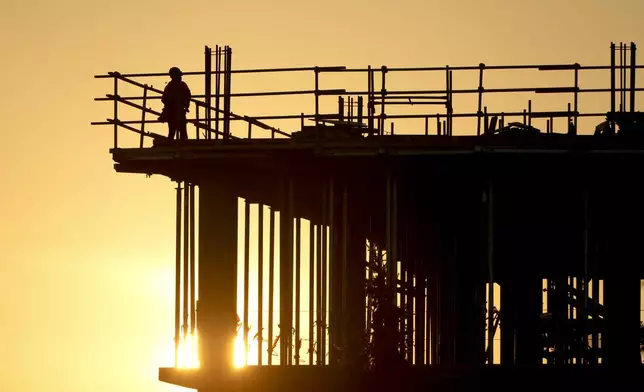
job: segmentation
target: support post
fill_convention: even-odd
[[[244,351],[244,355],[243,359],[246,366],[248,364],[249,344],[248,340],[249,322],[249,284],[250,262],[250,204],[247,199],[244,202],[244,275],[243,298],[243,323],[242,327]]]
[[[274,341],[273,343],[274,329],[273,327],[274,323],[274,274],[275,242],[275,211],[273,207],[271,207],[269,217],[269,280],[268,303],[268,366],[272,365],[273,349]]]
[[[199,321],[198,325],[200,366],[203,369],[224,371],[232,369],[237,320],[237,252],[238,200],[235,192],[231,185],[224,185],[219,181],[208,181],[200,184],[199,204],[199,300],[198,309]]]
[[[263,315],[264,307],[263,301],[264,279],[263,271],[264,272],[263,256],[264,250],[264,218],[263,220],[264,205],[260,203],[258,206],[258,336],[257,334],[258,342],[258,365],[262,367],[263,359],[263,354],[262,350],[263,346]]]
[[[280,214],[280,365],[284,366],[292,364],[291,348],[292,338],[292,287],[293,277],[292,273],[293,263],[293,199],[292,195],[293,191],[293,186],[291,178],[285,180],[283,185],[282,210]]]
[[[181,229],[181,204],[182,206],[181,182],[177,182],[176,195],[176,238],[175,261],[175,339],[175,351],[174,355],[175,359],[175,367],[179,367],[180,328],[181,318],[180,308],[181,306]]]
[[[190,232],[189,228],[190,224],[190,185],[188,182],[184,182],[184,206],[183,215],[184,217],[183,232],[184,237],[183,242],[183,292],[182,337],[184,342],[187,340],[189,315],[189,290],[190,282],[189,278],[190,262],[190,236],[189,238]]]

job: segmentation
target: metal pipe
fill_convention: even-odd
[[[371,137],[374,133],[374,112],[373,93],[374,85],[373,72],[370,65],[368,68],[368,81],[367,102],[367,106],[368,126],[369,134]]]
[[[532,101],[530,100],[528,100],[528,126],[531,126],[532,124]],[[569,110],[570,112],[570,109]]]
[[[188,332],[189,310],[189,294],[190,278],[189,274],[190,266],[190,255],[189,250],[190,240],[189,236],[190,232],[189,228],[190,224],[190,185],[186,182],[184,182],[184,205],[183,246],[183,324],[183,340],[186,340]]]
[[[385,110],[385,98],[387,94],[386,87],[386,79],[387,67],[383,66],[381,68],[381,89],[380,94],[381,102],[380,100],[381,112],[379,118],[379,135],[383,135],[385,131],[384,128],[385,124],[384,123],[386,117]],[[377,104],[374,93],[374,105]]]
[[[317,301],[316,312],[317,331],[316,350],[317,357],[316,359],[317,365],[322,365],[322,352],[321,345],[322,337],[324,332],[322,328],[322,255],[322,237],[323,225],[321,222],[317,227],[316,237],[317,245],[316,250],[317,256],[316,271],[317,269],[316,278],[316,303]]]
[[[218,45],[216,48],[216,66],[215,89],[215,128],[217,132],[216,137],[218,140],[219,136],[219,122],[220,106],[221,84],[221,49]],[[208,107],[208,114],[207,118],[210,119],[211,117],[210,113],[210,109]]]
[[[488,179],[487,202],[487,250],[488,272],[489,281],[488,292],[488,315],[487,336],[488,340],[487,359],[487,363],[490,365],[494,363],[494,332],[493,328],[494,324],[494,269],[494,224],[493,220],[494,216],[493,203],[493,192],[492,181]]]
[[[326,356],[327,352],[326,347],[327,340],[326,337],[328,329],[327,304],[328,290],[327,284],[328,284],[328,232],[327,207],[328,195],[325,191],[323,195],[322,210],[322,258],[321,267],[322,271],[321,276],[321,287],[322,291],[321,302],[321,314],[322,318],[321,329],[322,333],[320,339],[320,349],[322,360],[322,364],[326,365]]]
[[[315,97],[314,95],[315,100],[314,105],[315,103],[315,117],[314,115],[315,123],[316,145],[319,141],[320,136],[319,123],[319,93],[318,95],[319,89],[319,71],[317,67],[315,67],[314,72],[314,79]]]
[[[627,86],[627,69],[628,71],[627,64],[627,47],[625,43],[623,44],[622,57],[623,57],[622,68],[621,70],[623,75],[623,83],[622,88],[623,102],[622,111],[626,111],[627,110],[626,106]]]
[[[142,111],[141,112],[141,125],[140,144],[140,148],[143,148],[144,141],[145,127],[145,117],[146,111],[144,110]],[[141,106],[146,107],[147,99],[146,101],[147,95],[147,88],[144,88],[143,102]]]
[[[316,227],[311,220],[310,222],[309,229],[309,319],[309,365],[313,365],[314,343],[314,313],[315,281],[315,235]]]
[[[342,331],[342,340],[341,340],[343,347],[346,347],[349,338],[348,333],[349,324],[348,307],[348,303],[347,292],[348,294],[349,266],[347,253],[348,247],[348,197],[347,184],[343,185],[342,198],[342,265],[341,269],[342,275],[342,296],[341,300],[342,308],[342,321],[341,325]]]
[[[225,139],[229,139],[231,135],[230,128],[230,119],[231,113],[230,104],[231,82],[232,58],[232,50],[229,46],[225,46],[225,70],[224,99],[224,134]]]
[[[204,76],[205,90],[205,102],[207,108],[211,106],[212,68],[212,49],[205,45],[205,71]],[[211,111],[206,109],[206,126],[211,129]],[[210,133],[208,133],[206,138],[210,139],[211,137]]]
[[[194,334],[196,326],[196,268],[195,261],[196,256],[195,247],[195,193],[194,184],[190,184],[189,203],[189,212],[190,216],[189,220],[190,224],[189,227],[190,235],[189,233],[190,245],[190,302],[191,300],[190,309],[190,315],[191,319],[190,324],[191,328],[190,333],[194,338]]]
[[[176,243],[175,256],[176,260],[175,277],[175,340],[175,367],[179,366],[180,329],[180,325],[181,321],[180,317],[181,297],[181,290],[180,292],[181,284],[181,221],[182,192],[181,182],[177,182],[176,195]]]
[[[200,117],[199,114],[199,109],[200,105],[196,103],[195,108],[195,139],[199,140],[200,139],[199,124]],[[204,134],[204,138],[206,136],[205,132]]]
[[[118,125],[119,121],[118,116],[118,99],[117,101],[118,95],[118,73],[114,73],[113,87],[114,97],[115,97],[113,105],[113,112],[114,126],[113,143],[114,149],[118,148]]]
[[[636,81],[636,47],[635,43],[631,42],[631,46],[630,51],[631,49],[630,70],[630,112],[633,113],[635,112],[635,101],[636,95],[635,91]]]
[[[245,204],[244,215],[244,282],[243,291],[244,295],[243,312],[243,326],[244,360],[244,365],[248,364],[248,351],[249,344],[248,340],[249,322],[249,284],[250,262],[250,203],[245,199],[244,206]]]
[[[481,110],[482,106],[483,86],[483,73],[485,66],[482,62],[480,65],[479,63],[479,76],[478,99],[478,105],[477,114],[478,112],[477,121],[477,135],[480,135],[481,127]]]
[[[347,68],[344,66],[332,66],[328,67],[304,67],[281,68],[239,69],[231,72],[236,74],[249,73],[267,73],[290,72],[302,72],[311,71],[318,68],[319,72],[367,72],[369,68]],[[522,69],[527,70],[531,69],[545,71],[568,70],[573,70],[576,64],[526,64],[524,65],[486,65],[486,70],[518,70]],[[437,66],[435,67],[388,67],[389,72],[412,72],[435,71],[445,71],[445,66]],[[135,77],[139,78],[148,77],[166,77],[168,72],[155,72],[153,73],[133,73],[121,74],[125,77]],[[610,65],[592,65],[588,66],[580,66],[580,70],[607,70],[612,69]],[[479,70],[479,65],[472,66],[452,66],[451,69],[457,71],[472,71]],[[206,72],[200,71],[184,71],[183,76],[195,76],[202,75]],[[94,75],[95,79],[112,78],[111,71],[110,73]],[[644,64],[636,67],[639,68],[644,68]],[[214,70],[212,74],[218,74]]]
[[[500,93],[527,92],[539,94],[551,94],[574,93],[575,89],[574,86],[565,86],[563,87],[526,87],[485,89],[485,93]],[[424,96],[420,94],[445,94],[446,90],[389,90],[384,100],[399,99],[447,99],[446,96]],[[231,98],[249,97],[272,96],[305,95],[314,94],[315,90],[288,90],[286,91],[251,92],[231,93]],[[369,91],[348,91],[344,89],[322,89],[318,91],[320,96],[325,95],[338,95],[357,96],[369,94]],[[576,91],[580,93],[601,93],[610,92],[611,88],[580,88]],[[451,94],[473,94],[478,93],[478,89],[452,89]],[[205,98],[205,95],[199,94],[193,94],[190,102],[197,104],[205,105],[204,103],[196,99]],[[144,96],[125,96],[120,98],[124,100],[142,100]],[[113,98],[101,97],[95,97],[93,101],[113,101]],[[143,88],[143,84],[128,80],[121,77],[121,80]],[[147,96],[147,100],[161,100],[161,95]],[[150,91],[160,94],[163,92],[148,86]],[[236,115],[238,117],[232,116],[235,120],[243,119],[243,116]],[[635,91],[643,91],[644,88],[639,88]],[[210,109],[217,112],[216,106]],[[408,97],[401,94],[409,94]],[[615,91],[622,91],[616,88]],[[382,100],[381,96],[377,100]],[[638,66],[635,68],[642,68]]]
[[[427,137],[429,131],[428,127],[429,117],[425,117],[425,134]]]
[[[264,238],[263,234],[264,230],[263,215],[264,205],[260,203],[258,206],[258,277],[258,353],[258,366],[261,366],[263,361],[263,355],[262,351],[263,343],[263,289],[264,277],[263,273],[264,267],[263,268]]]
[[[268,365],[272,365],[273,347],[273,326],[274,322],[273,318],[274,308],[274,275],[275,235],[274,229],[275,227],[275,212],[273,208],[271,208],[269,218],[269,281],[268,304]]]
[[[387,258],[387,285],[390,291],[395,288],[393,283],[394,275],[393,276],[391,249],[392,251],[392,223],[391,210],[392,212],[391,203],[391,172],[389,171],[386,178],[385,201],[385,235]]]
[[[391,265],[392,269],[392,273],[393,287],[396,288],[397,286],[397,273],[398,275],[397,267],[398,255],[397,251],[398,229],[397,203],[398,199],[398,192],[397,181],[394,176],[392,179],[392,205],[391,220],[392,224],[391,255],[392,261]]]
[[[295,353],[294,357],[296,366],[300,364],[300,319],[301,315],[300,296],[301,289],[300,285],[301,277],[300,267],[301,263],[301,219],[296,217],[295,222],[295,298]]]
[[[573,97],[573,101],[574,121],[574,125],[575,129],[578,129],[578,98],[579,92],[578,94],[579,84],[579,71],[578,64],[576,64],[576,66],[574,70],[574,85],[575,89]]]
[[[611,133],[615,133],[615,122],[614,118],[615,110],[615,44],[611,42],[611,59],[610,76],[610,80],[611,88],[610,86],[611,98],[611,106],[610,110],[611,112],[611,116],[610,125]]]
[[[334,348],[337,344],[337,321],[336,317],[337,313],[335,297],[337,293],[336,281],[335,277],[337,273],[336,268],[335,236],[334,207],[334,181],[332,177],[329,184],[328,207],[328,217],[327,219],[328,227],[328,296],[329,308],[328,306],[329,344],[329,365],[336,365],[337,354]]]
[[[574,113],[571,111],[554,111],[532,112],[532,118],[567,117]],[[283,120],[300,119],[302,114],[294,115],[270,116],[258,116],[252,117],[257,120]],[[418,119],[425,118],[427,114],[416,114],[404,115],[391,114],[386,117],[392,119]],[[525,112],[490,112],[489,116],[499,116],[502,114],[508,117],[522,117]],[[588,113],[578,113],[578,117],[605,117],[607,112],[590,112]],[[477,113],[472,112],[470,113],[455,113],[451,116],[457,118],[473,118],[477,117]],[[141,124],[141,120],[118,120],[118,126]],[[114,119],[107,119],[107,121],[101,121],[91,122],[91,125],[114,125]],[[320,118],[333,118],[337,114],[322,114]],[[159,121],[153,120],[146,120],[146,123],[160,123]],[[304,118],[314,118],[314,114],[308,115],[304,114]],[[240,120],[249,121],[243,118],[235,119],[231,119],[231,121]],[[140,129],[132,129],[135,133],[140,133]],[[291,136],[281,131],[280,135]],[[194,120],[189,119],[188,123],[194,123]],[[200,128],[205,129],[205,126],[199,125]],[[644,89],[636,89],[637,91],[644,90]],[[273,132],[278,132],[271,130]]]

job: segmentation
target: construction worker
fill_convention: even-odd
[[[189,110],[191,95],[190,89],[182,79],[182,71],[177,67],[172,67],[169,71],[169,75],[172,79],[165,87],[162,97],[162,101],[164,105],[163,112],[159,119],[168,123],[169,132],[168,139],[173,140],[178,130],[177,139],[187,139],[186,118],[186,114]]]

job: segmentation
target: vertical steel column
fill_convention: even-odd
[[[384,130],[385,124],[384,124],[386,116],[385,113],[385,102],[387,93],[386,90],[386,79],[387,67],[382,65],[381,70],[381,109],[379,129],[379,134],[382,135],[384,134]]]
[[[211,134],[210,129],[212,129],[211,124],[211,98],[212,94],[211,90],[212,82],[212,49],[205,45],[205,81],[204,79],[205,87],[205,101],[206,115],[205,117],[207,130],[206,133],[206,138],[209,139],[212,137]],[[218,47],[217,50],[218,53]]]
[[[274,271],[275,241],[275,213],[274,208],[271,207],[269,217],[269,281],[268,304],[268,365],[272,365],[273,348],[274,344],[273,340],[274,310]]]
[[[292,320],[293,316],[292,312],[293,292],[292,288],[293,276],[293,181],[289,178],[284,183],[282,202],[283,207],[280,216],[280,365],[292,365]]]
[[[574,86],[575,88],[573,98],[574,121],[574,126],[576,131],[578,128],[578,115],[579,117],[578,108],[579,83],[579,71],[580,65],[577,63],[575,63],[574,74]]]
[[[325,226],[321,223],[317,225],[316,240],[317,244],[316,251],[317,255],[316,270],[317,270],[316,277],[316,303],[317,301],[316,310],[316,342],[317,365],[322,365],[322,355],[321,342],[324,331],[322,325],[322,247],[322,232]]]
[[[338,289],[336,282],[337,272],[336,235],[336,231],[334,219],[335,207],[334,181],[332,177],[329,184],[328,205],[328,217],[327,219],[329,231],[328,238],[328,269],[329,273],[328,280],[328,295],[329,301],[328,314],[329,338],[328,342],[329,350],[329,364],[333,365],[337,364],[337,352],[335,348],[338,346],[337,326],[338,326],[337,320],[338,310],[336,306],[337,291]]]
[[[228,140],[231,136],[230,129],[230,110],[231,81],[232,59],[232,50],[229,46],[225,46],[225,68],[224,91],[224,138]]]
[[[397,244],[398,238],[398,227],[397,206],[398,194],[397,181],[395,177],[392,180],[392,222],[392,236],[391,253],[392,261],[391,268],[392,266],[393,287],[396,288],[396,282],[398,273],[397,269],[398,253]]]
[[[190,333],[194,339],[194,335],[196,322],[196,299],[195,295],[196,289],[196,280],[195,255],[196,257],[195,248],[195,199],[194,184],[191,184],[189,196],[190,200],[189,203],[190,207],[189,212],[190,216],[189,220],[190,224],[190,232],[189,236],[190,240],[190,310],[191,317],[190,324],[191,328]]]
[[[183,212],[184,216],[183,235],[184,233],[183,246],[183,322],[183,326],[182,330],[183,334],[183,340],[186,340],[188,332],[189,308],[189,294],[190,278],[189,274],[190,266],[190,254],[189,252],[190,240],[189,236],[190,232],[189,228],[190,224],[190,185],[188,182],[184,182],[184,208]]]
[[[386,178],[385,201],[385,235],[387,258],[386,264],[387,270],[386,282],[390,290],[395,288],[393,281],[394,280],[393,269],[391,265],[392,255],[391,257],[392,241],[392,227],[391,198],[391,174],[389,171]],[[395,303],[395,297],[394,299],[394,305]]]
[[[314,335],[314,312],[315,300],[314,302],[315,294],[315,271],[316,267],[315,258],[315,236],[316,228],[311,219],[310,223],[309,238],[309,318],[308,316],[309,324],[309,348],[308,352],[309,356],[309,365],[313,365],[313,355],[315,350],[314,343],[315,342]]]
[[[614,134],[616,130],[615,127],[615,121],[614,117],[615,113],[615,44],[611,42],[611,61],[610,76],[611,82],[610,80],[611,86],[610,88],[611,92],[611,116],[610,125],[611,133]]]
[[[621,62],[621,71],[623,80],[621,85],[622,103],[620,111],[626,111],[626,79],[627,67],[626,69],[627,61],[627,56],[626,54],[627,48],[626,44],[622,44],[621,55],[622,59]]]
[[[374,72],[369,64],[368,69],[368,93],[369,91],[368,98],[367,106],[368,116],[368,121],[369,135],[373,136],[375,132],[374,127],[374,116],[375,112],[374,95]]]
[[[587,349],[588,335],[588,284],[589,280],[588,253],[588,228],[589,224],[588,209],[588,193],[586,189],[583,189],[583,196],[584,218],[583,239],[584,265],[583,278],[581,278],[580,287],[577,297],[578,297],[578,311],[577,315],[581,325],[581,332],[580,337],[583,344],[583,353],[582,357],[583,363],[588,363],[588,353]]]
[[[630,112],[633,113],[635,112],[636,84],[636,47],[635,43],[631,42],[630,49],[631,53],[630,64]]]
[[[315,126],[316,142],[316,146],[319,142],[320,138],[319,132],[320,134],[319,123],[319,69],[316,65],[314,68],[314,82],[315,114]]]
[[[478,98],[477,121],[477,135],[481,135],[481,116],[483,89],[483,73],[485,66],[485,64],[481,63],[479,65],[479,75]]]
[[[596,364],[598,363],[599,353],[599,331],[601,323],[599,320],[600,292],[600,281],[598,278],[597,267],[598,266],[594,265],[593,277],[592,282],[592,297],[594,305],[593,307],[592,318],[593,327],[592,342],[591,340],[593,350],[592,361],[591,363]]]
[[[328,264],[328,221],[327,216],[328,210],[327,206],[328,198],[328,187],[323,194],[322,201],[322,245],[321,268],[321,321],[321,328],[322,333],[320,337],[320,349],[322,360],[322,364],[326,364],[326,348],[328,327],[327,306],[327,302],[328,292],[327,288],[328,280],[327,272]]]
[[[415,271],[416,263],[414,259],[415,255],[411,255],[406,251],[407,268],[406,269],[407,293],[406,297],[407,317],[407,360],[412,363],[415,361],[414,350],[414,336],[417,331],[415,328],[414,317],[415,304],[414,297],[416,288],[414,284]]]
[[[262,351],[263,343],[263,289],[264,277],[263,272],[264,268],[263,266],[264,238],[263,234],[264,230],[263,215],[264,206],[261,202],[258,206],[258,336],[258,365],[261,366],[263,362],[263,355]]]
[[[221,86],[221,48],[218,46],[216,46],[216,57],[215,90],[215,136],[218,140],[220,131],[219,124]],[[208,126],[211,127],[211,109],[208,100],[206,104],[207,116],[206,114],[207,122]],[[207,134],[209,135],[210,131],[208,130]],[[208,138],[211,139],[210,135]]]
[[[494,321],[494,314],[493,310],[494,306],[494,277],[493,273],[494,255],[494,224],[493,219],[494,215],[493,204],[493,188],[491,180],[488,180],[487,200],[487,251],[488,273],[489,281],[488,294],[487,337],[488,341],[487,360],[487,364],[493,364],[494,354],[494,341],[493,343],[494,333],[493,329]]]
[[[182,193],[181,182],[177,182],[176,195],[176,243],[175,256],[176,260],[175,277],[175,340],[175,367],[179,366],[180,327],[181,319],[180,317],[181,297],[180,287],[181,289],[181,223]]]
[[[243,326],[242,324],[243,332],[244,356],[244,364],[248,365],[248,359],[249,347],[248,343],[249,307],[249,283],[250,261],[250,204],[247,199],[243,202],[245,207],[244,212],[244,281],[243,294],[244,298],[243,305]]]
[[[141,123],[140,144],[140,148],[143,148],[144,143],[145,123],[145,118],[147,102],[147,93],[148,89],[147,83],[145,86],[144,84],[143,100],[142,105],[143,109],[141,115]]]
[[[295,297],[295,353],[294,357],[296,366],[300,364],[300,293],[301,289],[300,287],[301,275],[300,271],[301,261],[301,220],[298,216],[295,220]]]
[[[348,305],[349,267],[348,258],[348,196],[347,185],[344,183],[342,191],[342,255],[341,265],[342,285],[342,296],[341,300],[342,318],[341,326],[342,330],[342,348],[345,349],[349,340],[349,335],[348,330],[350,326],[349,322]],[[343,354],[343,360],[346,358]]]
[[[118,101],[119,97],[118,92],[118,81],[119,73],[114,71],[113,88],[114,92],[113,113],[114,126],[113,135],[113,141],[114,149],[118,148],[118,122],[119,124],[118,115]]]

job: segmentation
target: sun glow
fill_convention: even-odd
[[[197,334],[193,335],[189,335],[182,340],[179,346],[178,351],[178,360],[177,367],[185,369],[198,368],[200,364],[198,357],[197,342],[198,344]]]
[[[247,366],[246,359],[246,353],[244,348],[243,333],[238,333],[235,339],[234,344],[234,353],[233,366],[236,368],[241,368]]]

